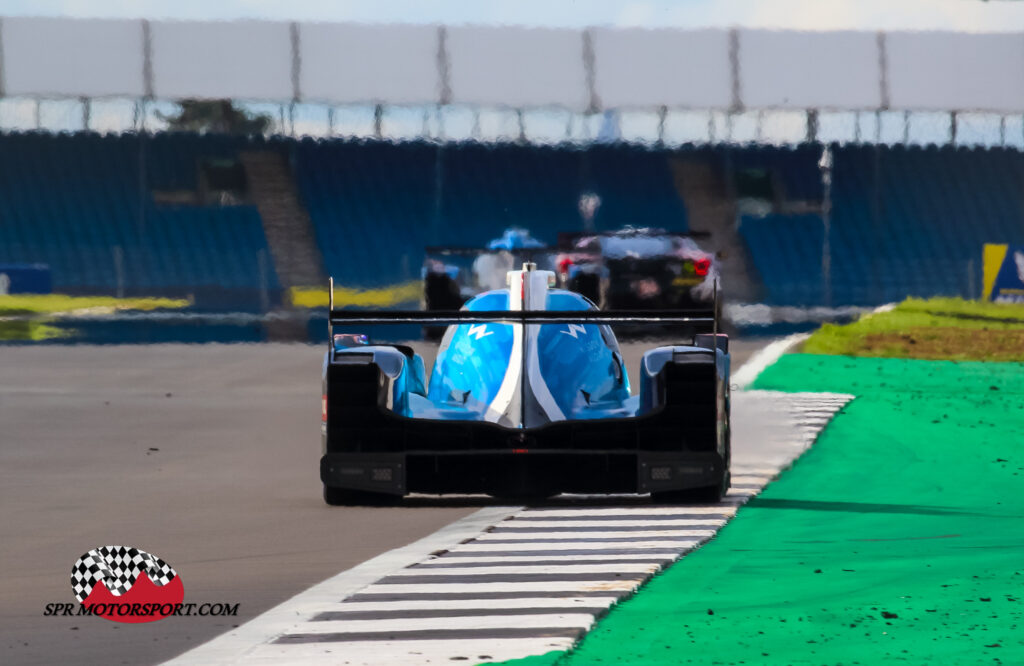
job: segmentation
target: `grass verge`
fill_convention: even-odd
[[[0,295],[0,342],[36,342],[74,337],[74,331],[68,329],[50,325],[59,315],[105,314],[121,310],[136,310],[147,311],[159,309],[178,309],[190,306],[188,300],[158,298],[121,298],[102,296],[72,296],[60,294],[17,294],[13,295]]]
[[[806,353],[897,358],[1005,361],[1024,361],[1024,305],[1000,304],[949,298],[937,298],[925,300],[911,298],[899,304],[891,311],[863,316],[858,321],[844,325],[825,324],[805,342],[803,349]]]
[[[418,301],[422,293],[422,283],[418,281],[411,281],[406,283],[373,289],[359,289],[334,286],[335,307],[388,307]],[[328,290],[318,287],[292,287],[289,291],[290,302],[296,307],[313,308],[328,307]]]
[[[102,296],[72,296],[60,294],[17,294],[0,296],[0,316],[45,315],[97,310],[101,311],[132,310],[179,309],[190,305],[188,300],[159,298],[121,298]]]
[[[714,540],[652,580],[637,596],[616,606],[571,653],[555,653],[516,662],[521,665],[670,664],[975,664],[1024,663],[1024,533],[1020,529],[1024,508],[1024,365],[1013,363],[968,363],[792,354],[782,358],[755,382],[755,388],[789,391],[839,391],[857,395],[791,469],[739,512]]]

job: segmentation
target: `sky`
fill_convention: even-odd
[[[819,30],[943,30],[973,32],[1024,32],[1024,2],[1015,0],[765,0],[290,0],[286,2],[279,0],[0,0],[0,16],[49,16],[202,20],[252,19],[384,23],[500,24],[574,28],[593,26],[698,28],[703,27],[734,27]]]

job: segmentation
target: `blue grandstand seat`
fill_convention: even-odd
[[[113,248],[122,247],[130,290],[256,289],[260,280],[258,255],[269,252],[258,213],[252,206],[207,207],[155,205],[151,190],[194,190],[202,159],[235,157],[243,148],[269,146],[290,152],[299,193],[309,212],[327,270],[343,285],[370,287],[417,278],[425,245],[483,246],[510,225],[524,226],[550,244],[561,230],[580,229],[579,196],[592,190],[603,200],[594,223],[601,230],[628,224],[686,230],[688,215],[673,181],[669,160],[680,155],[708,160],[727,169],[770,169],[782,200],[814,203],[823,196],[817,165],[821,147],[687,146],[673,150],[619,145],[569,146],[328,140],[258,139],[179,133],[150,136],[52,135],[31,132],[0,135],[0,261],[36,261],[50,264],[57,290],[110,293],[117,285]],[[980,248],[984,242],[1024,243],[1024,154],[1015,149],[835,146],[831,235],[833,304],[874,304],[913,295],[964,294],[980,289]],[[818,215],[744,217],[739,228],[771,303],[818,304],[826,297],[820,286],[822,226]],[[269,286],[279,286],[270,261]]]
[[[980,253],[984,242],[1024,244],[1024,154],[1012,149],[861,146],[834,147],[832,230],[832,304],[877,304],[914,296],[957,295],[977,297],[980,286]],[[769,226],[778,233],[813,233],[800,216],[793,217],[791,228],[773,215],[763,221],[743,220],[741,231],[770,300],[777,303],[820,305],[825,293],[804,293],[772,268],[785,258],[774,241],[764,238]],[[812,186],[817,177],[815,149],[761,148],[733,150],[733,163],[769,167],[785,181],[787,192],[812,201],[821,199],[820,185]],[[820,268],[808,267],[804,277],[809,281],[820,279]],[[802,240],[792,237],[779,240],[794,247],[804,245]]]
[[[257,255],[269,251],[255,207],[157,206],[151,198],[151,189],[195,189],[200,158],[236,155],[241,139],[172,134],[152,136],[126,135],[16,133],[0,135],[0,213],[0,261],[30,261],[50,264],[56,290],[84,293],[112,293],[118,286],[114,255],[117,246],[123,252],[126,289],[138,293],[161,293],[208,288],[253,290],[261,287]],[[268,287],[279,286],[269,261]],[[145,187],[140,184],[143,170],[148,178]]]
[[[357,286],[383,285],[416,277],[426,245],[452,245],[482,247],[509,226],[525,226],[538,238],[554,244],[560,231],[580,229],[579,196],[590,190],[600,195],[603,203],[594,222],[600,230],[628,224],[658,226],[679,230],[687,229],[685,209],[672,181],[667,152],[621,146],[595,147],[585,151],[573,146],[532,147],[513,144],[488,145],[475,143],[437,145],[423,142],[401,143],[302,140],[295,149],[295,169],[299,188],[310,214],[328,271],[342,284]]]

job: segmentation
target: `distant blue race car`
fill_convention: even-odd
[[[508,497],[544,497],[559,493],[650,493],[659,501],[718,501],[730,485],[729,360],[727,336],[717,334],[717,319],[688,312],[603,312],[577,293],[552,288],[555,274],[525,263],[523,269],[507,272],[508,287],[478,294],[460,310],[437,312],[355,311],[330,309],[331,342],[323,363],[323,405],[321,478],[328,505],[374,503],[412,493],[483,493]],[[639,390],[634,393],[611,324],[670,322],[712,331],[695,335],[692,343],[653,348],[642,355]],[[429,378],[421,357],[403,345],[374,345],[356,334],[334,333],[335,328],[400,324],[447,325]]]
[[[504,288],[507,272],[525,262],[533,262],[541,269],[554,270],[554,251],[532,236],[528,230],[517,227],[509,227],[500,236],[488,242],[486,248],[474,247],[434,246],[426,248],[422,274],[424,286],[423,299],[424,310],[458,309],[470,298],[485,291]]]

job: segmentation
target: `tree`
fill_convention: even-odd
[[[167,123],[170,130],[182,131],[206,132],[249,135],[266,133],[272,126],[272,118],[264,114],[255,114],[236,107],[232,100],[203,100],[187,99],[179,102],[179,111],[176,115],[164,114],[157,111],[157,116]]]

